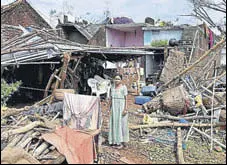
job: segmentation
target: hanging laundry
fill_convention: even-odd
[[[101,127],[101,123],[102,121],[101,116],[100,101],[98,97],[94,96],[81,95],[75,94],[65,93],[65,95],[63,103],[63,117],[65,125],[67,125],[71,128],[74,128],[80,130],[85,129],[89,129],[93,130],[98,129]]]
[[[214,43],[214,38],[213,33],[209,28],[209,49],[213,47]]]

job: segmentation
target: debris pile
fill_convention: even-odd
[[[15,159],[12,157],[24,157],[24,155],[30,156],[33,160],[32,162],[36,161],[40,161],[40,163],[61,163],[66,159],[60,158],[61,154],[57,151],[55,147],[44,141],[41,137],[42,134],[51,132],[55,129],[56,125],[61,125],[62,121],[60,117],[62,115],[59,110],[54,107],[62,107],[61,104],[63,103],[55,103],[54,105],[48,106],[42,106],[38,108],[34,107],[27,107],[20,109],[10,109],[2,112],[1,123],[1,150],[3,155],[1,161],[7,161],[7,152],[9,149],[11,153],[11,158],[10,163]],[[14,155],[19,152],[11,152],[13,150],[21,151],[19,150],[23,149],[24,154],[18,155]],[[58,110],[53,112],[53,109]],[[19,160],[17,159],[15,162]]]
[[[176,154],[178,163],[183,164],[187,154],[183,154],[185,146],[190,142],[189,137],[198,136],[209,141],[209,146],[211,151],[213,150],[217,151],[226,149],[226,140],[223,135],[215,133],[219,130],[225,134],[226,122],[225,113],[226,115],[226,93],[225,89],[226,81],[222,78],[226,76],[226,70],[220,67],[215,59],[219,58],[220,49],[225,45],[225,40],[223,39],[212,48],[207,51],[196,61],[188,66],[183,64],[180,57],[179,52],[175,53],[179,55],[179,61],[173,60],[174,56],[169,56],[162,72],[161,79],[165,81],[158,90],[157,96],[152,98],[150,102],[143,104],[143,110],[146,114],[141,114],[137,112],[132,112],[133,115],[140,116],[142,122],[142,117],[148,121],[138,125],[133,124],[130,126],[131,130],[139,130],[140,134],[140,138],[145,137],[143,143],[153,143],[151,142],[161,143],[165,145],[177,144],[176,149]],[[147,129],[153,129],[157,128],[160,133],[162,127],[165,129],[168,127],[177,128],[173,142],[170,138],[162,139],[153,137],[155,131],[151,133],[151,131],[146,132]],[[212,62],[210,62],[211,68],[204,73],[204,75],[195,76],[195,67],[204,68],[204,59],[212,53]],[[177,69],[175,65],[177,62],[181,63],[181,69]]]

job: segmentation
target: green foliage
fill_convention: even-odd
[[[173,26],[173,23],[170,21],[163,21],[159,19],[158,18],[156,22],[155,22],[157,25],[162,27]],[[177,19],[176,21],[178,21]]]
[[[14,83],[9,84],[3,79],[1,79],[1,105],[2,107],[6,106],[6,103],[12,95],[13,93],[17,91],[19,87],[22,83],[21,81],[18,81]]]
[[[152,42],[151,45],[151,46],[156,47],[162,47],[168,45],[168,40],[156,40]]]

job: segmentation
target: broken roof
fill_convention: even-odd
[[[88,32],[89,33],[90,33],[92,37],[97,33],[100,28],[104,26],[105,25],[99,24],[89,24],[84,27]]]
[[[43,17],[26,1],[28,0],[17,0],[9,4],[1,6],[1,24],[7,24],[14,25],[16,26],[21,25],[25,27],[32,25],[43,27],[50,29],[51,27]]]
[[[1,14],[5,12],[10,10],[11,9],[12,9],[22,2],[24,1],[18,0],[17,0],[11,3],[6,5],[2,5],[1,8]]]
[[[125,48],[110,48],[90,45],[86,45],[73,42],[59,37],[53,34],[49,31],[45,29],[39,30],[33,30],[33,31],[9,41],[8,40],[2,48],[1,46],[1,65],[9,65],[13,63],[19,64],[25,62],[31,62],[50,59],[63,55],[63,53],[68,52],[72,53],[72,55],[85,55],[83,56],[91,55],[101,59],[112,61],[119,61],[129,59],[147,54],[154,54],[151,52],[147,52],[142,50]]]
[[[61,26],[62,27],[73,27],[79,31],[87,40],[90,40],[96,33],[99,29],[99,28],[103,26],[104,25],[98,24],[94,24],[82,25],[74,23],[68,22],[66,23],[57,25],[57,27]]]

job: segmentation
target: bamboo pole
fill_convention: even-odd
[[[46,51],[42,51],[42,52],[37,53],[39,54],[34,54],[27,56],[20,57],[16,59],[18,61],[21,62],[21,60],[30,59],[34,57],[34,58],[38,56],[38,57],[42,56],[46,56],[47,51],[46,53]],[[5,64],[12,62],[16,61],[15,60],[15,59],[10,59],[10,60],[2,62],[0,63],[2,64],[6,63]]]
[[[60,62],[21,62],[23,63],[20,62],[18,63],[7,63],[4,65],[44,65],[47,64],[45,65],[54,64],[60,64]]]
[[[213,142],[217,143],[217,144],[225,149],[226,149],[226,145],[225,145],[221,143],[215,139],[211,139],[213,138],[211,137],[205,133],[194,127],[193,128],[193,129],[202,135],[206,137],[211,140],[213,140]]]
[[[189,127],[194,123],[179,123],[177,122],[169,123],[165,122],[167,123],[157,123],[149,125],[130,125],[129,128],[133,130],[143,128],[149,128],[164,127]],[[197,123],[192,126],[194,127],[209,127],[212,125],[209,123]],[[226,126],[226,123],[225,122],[222,122],[218,123],[214,123],[213,126],[216,127],[222,126]]]
[[[14,53],[20,51],[33,51],[31,50],[35,51],[34,50],[38,51],[39,50],[54,49],[54,48],[52,45],[51,47],[49,46],[47,47],[36,47],[38,48],[27,47],[23,48],[25,47],[20,48],[12,49],[14,50],[9,50],[1,51],[1,55],[5,54]]]
[[[167,82],[158,89],[159,92],[163,87],[166,87],[171,83],[176,80],[180,77],[186,73],[190,70],[192,69],[199,63],[203,60],[212,52],[216,50],[225,43],[225,41],[227,40],[223,39],[221,41],[217,43],[217,44],[207,51],[196,61],[191,65],[182,71],[176,76]]]
[[[177,129],[177,153],[178,163],[181,164],[185,164],[183,153],[182,146],[181,128],[179,126]]]
[[[194,127],[195,121],[194,119],[193,122],[186,136],[185,142],[186,141],[187,142],[191,132],[193,125]],[[197,111],[196,113],[196,117],[198,115],[199,111]]]
[[[181,119],[189,120],[204,119],[211,119],[211,117],[209,116],[197,116],[183,117],[179,117],[168,115],[149,115],[149,117],[154,118],[163,118],[171,120],[177,120],[177,121]],[[130,113],[140,117],[144,117],[144,114],[139,114],[128,112]],[[213,117],[214,119],[217,117]]]
[[[205,87],[203,86],[200,87],[202,88],[206,91],[213,96],[214,94],[214,98],[218,100],[217,101],[221,103],[222,104],[224,104],[224,100],[223,100],[218,96],[214,93],[212,92],[214,91],[211,91]],[[215,81],[215,80],[214,79],[214,81]],[[213,100],[213,97],[212,98]]]
[[[193,44],[192,49],[190,53],[188,64],[192,63],[191,62],[192,57],[195,47],[195,40],[196,42],[198,32],[199,32],[197,28],[193,41]]]
[[[214,115],[214,102],[215,92],[216,78],[217,74],[217,70],[215,68],[214,82],[213,89],[212,93],[213,91],[212,100],[212,105],[211,116],[212,118]],[[210,149],[212,152],[213,148],[213,119],[211,118],[211,147]],[[216,61],[214,61],[214,65],[216,66]]]
[[[216,78],[217,80],[221,78],[226,75],[226,71],[224,71],[221,75]],[[213,85],[214,81],[212,81],[206,88],[208,89]],[[204,91],[203,89],[202,93]]]
[[[212,109],[215,110],[219,110],[223,108],[227,109],[226,108],[226,105],[221,105],[221,106],[210,109],[207,110],[207,112],[212,111]]]

